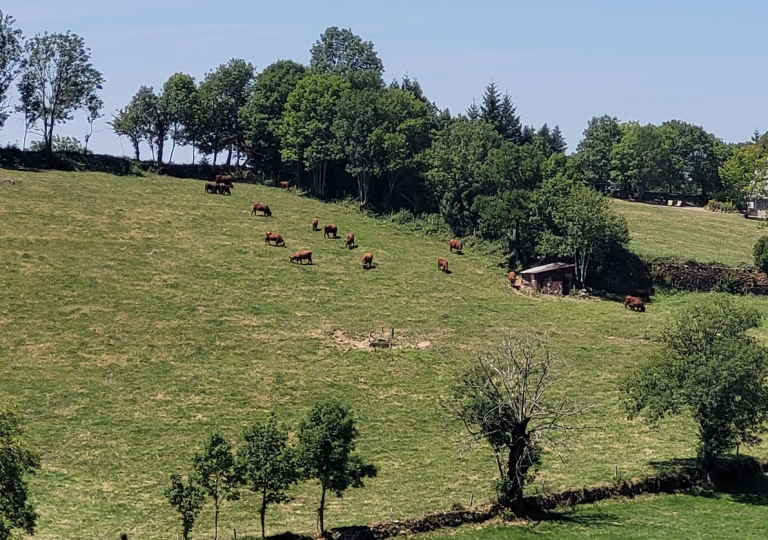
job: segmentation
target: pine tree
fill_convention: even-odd
[[[473,101],[472,105],[466,109],[466,113],[468,118],[473,121],[477,121],[481,117],[481,113],[480,109],[477,104]]]

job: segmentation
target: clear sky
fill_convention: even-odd
[[[406,73],[419,80],[429,99],[456,114],[481,97],[484,86],[491,80],[511,94],[524,124],[559,124],[572,151],[592,116],[607,114],[644,123],[678,119],[699,125],[726,141],[747,141],[756,127],[768,131],[768,43],[765,38],[768,8],[766,0],[605,1],[585,0],[514,1],[390,0],[381,2],[300,0],[257,1],[131,0],[4,0],[0,9],[18,19],[15,25],[27,35],[70,30],[84,37],[93,54],[93,63],[107,79],[102,94],[107,116],[97,127],[90,146],[97,152],[117,154],[130,153],[129,143],[120,141],[104,122],[116,109],[125,105],[142,83],[158,89],[173,72],[188,72],[199,80],[208,71],[234,57],[247,59],[259,70],[279,58],[309,63],[309,49],[327,26],[345,27],[373,43],[385,66],[387,82]],[[15,114],[0,134],[0,143],[23,141],[23,120]],[[82,138],[87,126],[83,113],[57,132]]]

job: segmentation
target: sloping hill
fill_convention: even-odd
[[[758,238],[768,234],[768,230],[758,227],[758,222],[733,214],[724,214],[694,209],[658,206],[615,200],[616,209],[627,217],[632,238],[630,246],[637,254],[650,257],[670,257],[685,260],[694,260],[706,263],[715,262],[732,266],[753,265],[752,247]]]
[[[293,428],[315,400],[336,395],[354,407],[361,433],[359,450],[380,467],[380,476],[342,499],[332,499],[326,518],[329,526],[410,516],[448,507],[453,503],[490,498],[495,467],[485,447],[466,449],[459,426],[450,423],[440,405],[454,375],[508,328],[528,327],[550,332],[551,343],[565,356],[573,387],[594,405],[584,422],[595,428],[571,434],[565,463],[550,455],[541,478],[548,489],[610,480],[615,466],[628,476],[653,471],[648,462],[692,455],[694,442],[689,424],[675,419],[652,431],[640,421],[625,421],[618,402],[617,380],[656,346],[651,341],[669,315],[689,300],[685,294],[656,300],[645,315],[629,312],[616,302],[524,297],[510,291],[503,270],[477,254],[449,255],[446,241],[414,236],[344,205],[327,205],[288,191],[238,184],[231,197],[206,195],[201,182],[158,177],[117,177],[99,174],[2,171],[17,182],[16,186],[0,185],[0,325],[0,393],[14,397],[27,415],[29,438],[43,451],[43,470],[33,482],[41,538],[115,538],[122,529],[132,537],[166,537],[177,529],[176,517],[161,495],[171,472],[183,472],[202,439],[217,426],[235,442],[245,426],[273,410]],[[313,531],[318,487],[303,484],[291,504],[269,511],[268,531]],[[358,340],[379,329],[394,327],[404,346],[430,341],[430,347],[373,352],[352,347],[343,339]],[[240,535],[258,529],[258,516],[251,496],[223,507],[222,527],[236,526]],[[356,235],[360,248],[353,251],[309,228],[313,217]],[[313,249],[315,265],[300,266],[287,262],[291,251]],[[269,229],[285,236],[288,248],[266,247],[262,237]],[[249,208],[255,199],[270,204],[274,218],[252,217]],[[366,250],[374,254],[375,269],[363,272],[359,261]],[[453,274],[439,273],[436,256],[448,256]],[[212,524],[204,512],[195,531],[202,537]]]

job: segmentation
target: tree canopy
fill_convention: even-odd
[[[96,92],[102,88],[103,75],[90,64],[90,51],[80,36],[68,32],[37,35],[27,42],[25,48],[26,56],[22,62],[21,77],[18,86],[21,104],[17,108],[24,113],[28,125],[36,125],[42,122],[42,134],[47,152],[51,154],[54,126],[71,120],[75,111],[84,109],[96,102]]]
[[[10,107],[8,97],[8,90],[19,73],[22,65],[22,55],[23,49],[22,44],[23,36],[21,30],[13,27],[15,20],[11,15],[5,14],[0,9],[0,129],[3,127],[9,115],[8,110]]]
[[[356,35],[349,29],[340,29],[334,26],[326,29],[311,49],[310,69],[314,72],[320,74],[333,74],[343,78],[363,72],[371,72],[379,81],[383,70],[383,64],[374,49],[373,43],[369,41],[363,41],[361,37]]]

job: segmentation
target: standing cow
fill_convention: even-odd
[[[318,219],[316,217],[312,222],[312,231],[319,231],[318,223]]]
[[[463,245],[461,242],[455,239],[451,239],[449,243],[449,248],[450,252],[456,251],[456,252],[460,254],[462,253]]]
[[[345,242],[345,246],[350,249],[353,249],[355,246],[355,237],[353,233],[351,233],[346,235]]]
[[[645,312],[645,306],[642,300],[633,296],[628,296],[625,297],[624,303],[624,307],[630,309],[634,311]]]
[[[373,255],[371,253],[367,253],[363,256],[362,261],[362,265],[363,269],[370,269],[372,266]]]
[[[265,235],[265,244],[285,247],[285,243],[283,237],[277,233],[271,232],[267,232]]]
[[[448,260],[442,257],[438,257],[437,261],[439,270],[446,273],[449,271],[448,268]]]
[[[516,274],[513,270],[508,273],[508,279],[511,287],[515,289],[516,279]]]
[[[313,264],[312,261],[312,252],[308,250],[304,250],[302,251],[298,251],[293,254],[289,258],[289,262],[297,262],[299,265],[304,263],[301,261],[307,260],[309,264]]]
[[[265,217],[271,217],[272,213],[268,205],[257,202],[253,204],[251,215],[255,215],[258,211],[262,212]]]
[[[338,238],[337,234],[338,228],[338,227],[332,224],[329,224],[324,226],[324,237],[329,237]]]

